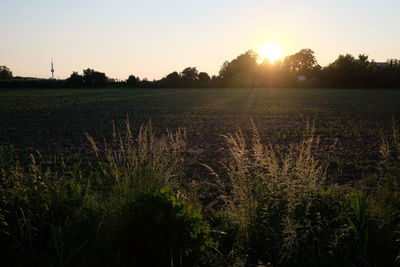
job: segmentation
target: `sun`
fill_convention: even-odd
[[[263,45],[259,51],[259,56],[261,61],[267,60],[271,63],[273,63],[282,58],[282,48],[278,43],[274,42],[269,42],[264,45],[264,47]]]

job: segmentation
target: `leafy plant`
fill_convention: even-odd
[[[159,191],[153,192],[146,192],[136,195],[132,200],[127,202],[122,206],[110,225],[111,229],[105,228],[104,240],[108,244],[99,244],[105,250],[105,254],[110,264],[116,264],[122,266],[192,266],[196,263],[201,263],[202,258],[211,247],[215,245],[210,237],[210,228],[199,213],[188,203],[178,195],[173,194],[169,189],[164,188]]]

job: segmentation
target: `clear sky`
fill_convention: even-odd
[[[67,78],[74,70],[79,72],[88,67],[104,72],[111,78],[125,79],[131,74],[150,79],[158,79],[173,71],[179,71],[188,66],[195,66],[201,71],[216,75],[224,60],[230,60],[250,49],[257,51],[263,44],[271,40],[281,44],[285,55],[293,54],[303,48],[310,48],[314,50],[320,64],[325,65],[335,59],[339,54],[348,53],[354,54],[365,53],[377,61],[384,61],[389,58],[400,58],[400,0],[221,0],[62,0],[0,0],[0,65],[7,65],[15,75],[37,77],[50,77],[50,59],[54,58],[56,77]]]

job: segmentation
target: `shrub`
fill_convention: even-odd
[[[127,201],[117,212],[111,223],[104,228],[104,234],[101,240],[108,243],[106,244],[98,240],[100,252],[95,255],[106,255],[106,259],[100,258],[101,262],[108,261],[111,265],[126,266],[192,266],[196,263],[201,263],[202,258],[213,245],[212,239],[209,236],[210,229],[208,225],[204,222],[200,213],[196,212],[191,205],[177,195],[175,195],[169,190],[165,188],[157,192],[149,192],[136,195],[131,201]]]

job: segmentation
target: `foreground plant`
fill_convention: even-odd
[[[164,135],[157,137],[150,123],[142,126],[136,136],[132,133],[129,121],[126,121],[126,129],[122,134],[115,130],[112,142],[97,145],[91,136],[87,135],[94,152],[95,158],[85,158],[72,166],[65,166],[65,161],[42,164],[45,160],[33,157],[28,167],[22,167],[14,157],[12,151],[0,149],[0,247],[4,253],[3,263],[7,266],[89,266],[101,263],[93,260],[103,252],[106,256],[105,260],[117,260],[120,255],[126,252],[131,255],[136,252],[129,245],[133,245],[136,239],[128,239],[140,235],[146,226],[148,235],[143,235],[141,243],[147,242],[150,247],[156,244],[170,244],[168,251],[172,249],[171,259],[163,257],[160,262],[167,265],[173,260],[173,266],[178,266],[181,259],[197,261],[193,255],[197,255],[199,259],[211,240],[208,236],[208,227],[201,217],[188,202],[177,198],[180,187],[178,178],[182,173],[183,153],[186,148],[185,132],[181,129],[174,133],[169,131]],[[143,258],[142,254],[137,251],[136,257],[142,257],[142,263],[151,262],[151,258]],[[101,243],[113,243],[115,247],[103,247]],[[125,239],[128,247],[122,248],[121,243]],[[168,243],[167,241],[174,238],[179,241]],[[151,233],[158,233],[153,241]],[[120,263],[131,262],[125,258]],[[167,220],[171,220],[168,225],[163,225]],[[130,223],[137,224],[132,229]],[[74,167],[74,171],[67,170]],[[171,187],[171,191],[164,190]],[[129,233],[123,232],[129,229]]]
[[[204,258],[215,244],[210,237],[210,228],[197,210],[180,195],[172,192],[166,187],[159,191],[142,193],[137,195],[118,209],[111,222],[106,225],[99,241],[96,256],[99,263],[110,265],[127,266],[195,266],[208,260]]]
[[[226,204],[222,212],[223,227],[235,240],[227,251],[241,254],[240,258],[245,260],[244,265],[271,263],[280,266],[301,266],[316,265],[335,266],[339,264],[346,265],[363,265],[371,260],[375,262],[373,251],[374,243],[381,239],[376,234],[383,233],[374,219],[369,213],[364,195],[351,189],[329,186],[325,182],[325,167],[316,156],[320,139],[315,135],[315,128],[308,124],[300,141],[282,148],[263,142],[256,128],[252,123],[252,133],[249,139],[240,131],[224,136],[228,147],[228,158],[223,162],[224,172],[217,172],[209,168],[219,179],[220,184],[226,189]],[[392,257],[388,249],[387,260]],[[390,260],[394,263],[394,257]]]
[[[86,134],[86,136],[91,145],[97,159],[96,163],[100,171],[98,179],[99,183],[104,184],[108,182],[114,185],[114,189],[120,194],[137,194],[143,192],[149,192],[159,190],[164,187],[178,188],[179,184],[178,177],[182,172],[183,166],[183,154],[187,149],[186,134],[183,129],[179,129],[175,132],[167,131],[166,135],[157,136],[150,122],[141,126],[136,138],[133,135],[131,125],[128,118],[125,122],[125,129],[121,132],[117,131],[114,126],[112,142],[108,143],[105,141],[99,144],[90,135]]]

